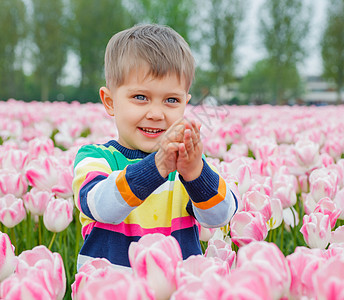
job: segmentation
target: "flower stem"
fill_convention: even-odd
[[[280,248],[283,253],[283,240],[284,226],[284,221],[282,221],[281,226],[281,237]]]
[[[15,249],[15,253],[16,257],[18,255],[18,251],[17,246],[15,232],[14,227],[12,227],[11,229],[10,227],[11,237],[11,241]]]
[[[58,233],[54,232],[51,240],[49,244],[48,249],[51,250],[51,248],[55,240],[57,234]]]
[[[39,245],[42,245],[42,216],[39,216],[38,225],[38,241]]]

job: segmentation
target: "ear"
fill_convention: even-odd
[[[192,96],[190,95],[192,94],[188,94],[187,97],[186,104],[187,102],[187,105],[190,100]]]
[[[110,116],[114,116],[114,105],[110,90],[109,89],[105,87],[101,87],[99,91],[99,94],[102,102],[104,106],[106,111]]]

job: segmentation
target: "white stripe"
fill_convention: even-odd
[[[166,181],[155,190],[151,193],[154,194],[159,194],[164,191],[173,191],[174,185],[175,182],[173,181]]]
[[[105,223],[104,222],[104,220],[98,215],[95,202],[95,195],[98,189],[103,182],[104,181],[100,181],[88,192],[87,197],[87,203],[90,211],[92,215],[97,221]]]
[[[78,163],[74,169],[74,177],[76,173],[77,175],[77,170],[80,168],[82,168],[87,165],[94,162],[99,163],[111,169],[109,164],[105,158],[100,158],[86,157]]]

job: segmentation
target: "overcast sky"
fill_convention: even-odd
[[[262,49],[259,42],[257,30],[258,30],[258,9],[265,0],[250,0],[250,7],[246,14],[246,20],[244,25],[245,33],[245,37],[240,45],[238,49],[239,63],[236,72],[241,75],[246,73],[249,68],[257,61],[264,57],[264,49]],[[305,75],[320,75],[322,71],[321,57],[319,43],[325,22],[326,14],[326,0],[304,0],[305,4],[310,2],[313,10],[309,36],[307,43],[308,49],[308,54],[302,65],[300,65],[300,71]]]

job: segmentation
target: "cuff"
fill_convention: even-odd
[[[179,175],[181,181],[188,193],[193,202],[203,202],[208,200],[212,197],[218,194],[219,180],[219,175],[211,169],[207,163],[203,158],[203,168],[201,173],[199,177],[191,181],[185,181],[181,175]]]
[[[155,156],[156,152],[149,155],[140,161],[131,165],[127,165],[126,173],[125,177],[132,191],[139,199],[143,200],[147,198],[150,194],[167,180],[161,176],[155,164]]]

